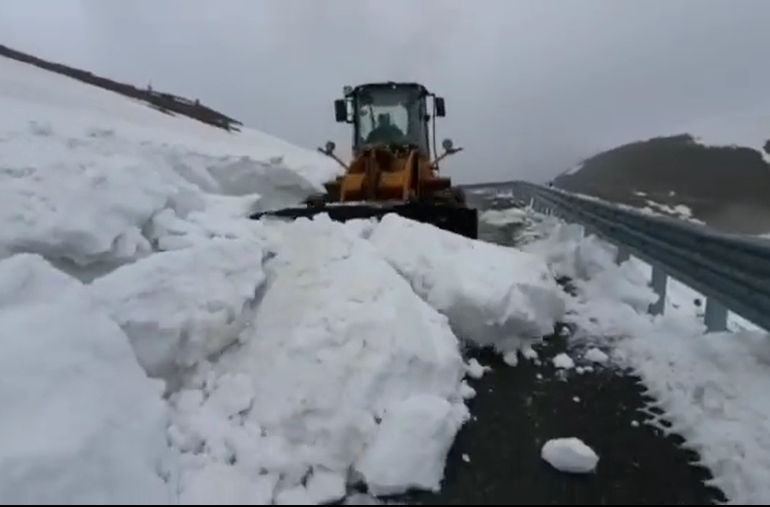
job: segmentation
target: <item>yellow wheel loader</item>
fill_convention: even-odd
[[[443,154],[437,154],[435,121],[436,117],[445,117],[445,99],[429,92],[422,84],[386,82],[365,84],[344,88],[344,98],[334,102],[337,123],[353,124],[352,160],[348,165],[334,154],[335,144],[330,141],[319,151],[332,158],[344,168],[344,173],[335,179],[324,184],[325,193],[310,196],[298,207],[256,213],[250,217],[256,220],[266,216],[283,217],[293,219],[327,213],[333,220],[342,221],[360,218],[379,218],[389,213],[395,213],[409,219],[431,224],[442,229],[474,239],[478,237],[478,211],[467,206],[463,190],[452,186],[450,178],[439,176],[439,161],[463,149],[454,147],[452,141],[447,139],[442,142]]]

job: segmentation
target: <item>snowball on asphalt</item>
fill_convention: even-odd
[[[168,379],[176,374],[178,369],[192,366],[211,354],[216,354],[235,341],[250,319],[265,279],[262,268],[263,252],[259,245],[251,241],[220,239],[186,249],[159,253],[120,268],[92,283],[91,292],[95,300],[118,322],[130,339],[140,363],[150,375]]]
[[[94,307],[80,283],[56,270],[38,255],[24,254],[0,262],[0,404],[3,408],[0,420],[0,502],[4,504],[130,504],[164,504],[172,502],[171,490],[159,473],[172,465],[166,439],[167,411],[157,382],[149,380],[137,363],[126,336],[108,316]],[[12,288],[19,299],[14,301],[7,297],[7,288]]]
[[[435,308],[447,315],[457,335],[483,345],[494,345],[502,353],[512,351],[553,332],[554,324],[564,315],[565,305],[561,291],[546,265],[540,258],[515,249],[469,239],[420,223],[391,214],[385,216],[368,239],[394,267],[409,281],[416,292]]]
[[[233,460],[253,471],[279,474],[283,477],[273,499],[296,496],[294,487],[300,485],[308,472],[334,474],[342,481],[382,430],[379,420],[387,417],[386,411],[411,397],[420,395],[445,401],[433,405],[462,406],[462,381],[466,368],[459,351],[459,343],[444,317],[423,301],[365,239],[325,216],[312,221],[301,219],[283,226],[283,242],[275,257],[266,264],[268,287],[243,344],[230,349],[210,368],[202,368],[199,395],[186,394],[187,401],[176,399],[178,410],[174,428],[187,453],[201,452],[212,460],[226,462]],[[383,468],[420,459],[429,470],[443,469],[443,459],[433,464],[424,459],[422,446],[414,446],[398,456],[382,456],[397,461],[377,465]],[[434,418],[426,417],[416,423],[415,431],[442,430],[432,438],[443,439],[443,445],[450,446],[455,434],[446,428],[436,428]],[[221,382],[222,377],[232,375],[251,379],[247,387],[241,382]],[[402,491],[414,482],[410,476],[401,486]],[[240,403],[224,403],[215,400],[239,399]],[[307,494],[319,494],[308,485]]]
[[[492,367],[481,365],[477,359],[471,358],[468,362],[467,367],[467,371],[469,376],[473,378],[478,379],[482,377],[486,371],[490,371]]]
[[[397,403],[386,412],[375,438],[368,446],[356,466],[368,485],[369,492],[377,496],[402,493],[407,487],[438,492],[443,478],[445,459],[456,434],[463,423],[467,421],[469,413],[465,405],[449,403],[446,399],[429,395],[417,395]]]
[[[574,437],[568,438],[558,438],[547,441],[543,446],[541,452],[541,457],[552,466],[556,469],[563,472],[580,474],[594,471],[598,463],[599,458],[595,451],[588,446],[581,440]]]
[[[575,363],[573,359],[569,355],[565,353],[558,353],[552,360],[553,364],[556,368],[563,369],[571,369],[575,367]]]

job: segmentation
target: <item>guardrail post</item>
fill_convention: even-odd
[[[659,265],[652,265],[652,272],[650,286],[658,297],[657,301],[649,305],[648,312],[653,315],[661,315],[664,313],[665,307],[667,287],[667,280],[668,278],[666,273]]]
[[[727,330],[727,318],[728,312],[727,308],[714,298],[709,296],[706,301],[704,320],[708,332],[719,332]]]

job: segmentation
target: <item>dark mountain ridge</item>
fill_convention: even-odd
[[[563,173],[553,180],[554,186],[611,201],[641,207],[647,206],[649,201],[668,206],[685,205],[692,211],[692,216],[718,229],[741,233],[758,234],[770,231],[770,165],[759,150],[742,146],[709,146],[700,144],[689,132],[677,135],[657,137],[625,144],[590,157],[584,161],[579,169]],[[770,141],[763,148],[770,151]]]

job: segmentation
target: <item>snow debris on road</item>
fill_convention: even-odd
[[[479,214],[479,221],[486,223],[493,226],[505,226],[515,224],[526,224],[528,217],[526,210],[519,208],[511,208],[503,210],[486,210]]]
[[[463,338],[484,346],[493,346],[503,354],[521,349],[553,333],[555,323],[564,315],[565,305],[561,291],[548,267],[541,258],[515,249],[469,239],[394,215],[387,215],[370,235],[369,239],[395,268],[410,281],[415,292],[448,317],[456,333]]]
[[[475,379],[479,379],[483,377],[484,373],[491,370],[491,367],[481,365],[476,358],[471,358],[468,362],[467,371],[469,376]]]
[[[532,223],[528,244],[522,249],[546,258],[555,275],[569,277],[574,295],[567,298],[567,319],[576,329],[571,341],[589,344],[584,359],[597,363],[610,363],[629,368],[640,376],[666,418],[674,424],[670,429],[660,425],[661,431],[679,433],[691,448],[700,453],[702,464],[710,469],[716,486],[724,492],[732,505],[766,505],[770,500],[770,434],[770,399],[763,394],[770,391],[770,334],[730,322],[734,332],[707,333],[692,299],[702,296],[670,279],[665,314],[654,318],[647,313],[647,307],[658,298],[648,286],[649,267],[634,258],[618,266],[615,262],[616,248],[592,236],[585,236],[581,226],[530,212]],[[606,352],[589,348],[596,345]]]
[[[573,359],[569,355],[565,353],[560,353],[554,357],[552,361],[554,366],[560,369],[567,369],[565,370],[571,369],[575,367],[575,363]]]
[[[578,438],[574,437],[564,438],[551,439],[544,444],[541,451],[541,455],[542,459],[561,472],[577,474],[584,474],[594,471],[599,461],[599,458],[595,451]]]
[[[534,255],[465,239],[396,217],[339,224],[324,216],[287,223],[279,220],[252,221],[245,217],[256,210],[296,203],[339,171],[333,161],[253,130],[232,133],[159,112],[118,95],[0,57],[0,341],[0,405],[0,499],[3,503],[314,504],[342,500],[353,483],[362,482],[375,494],[394,494],[413,488],[435,490],[442,485],[445,458],[458,430],[470,417],[464,402],[475,394],[464,377],[481,375],[487,368],[463,361],[460,336],[510,353],[550,334],[566,303],[545,264]]]

